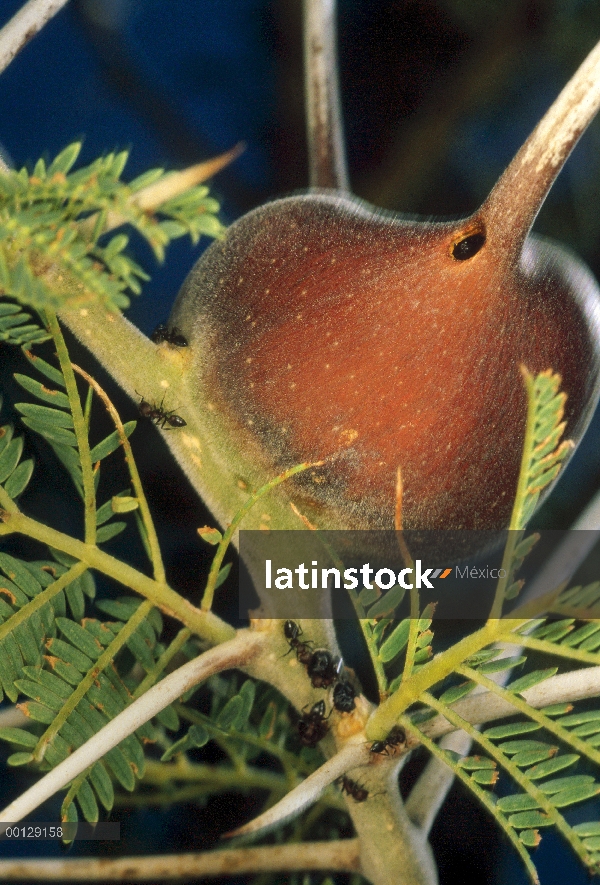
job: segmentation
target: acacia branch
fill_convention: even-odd
[[[17,822],[27,815],[102,757],[110,750],[190,689],[214,674],[229,669],[246,665],[259,651],[264,642],[262,634],[240,631],[236,637],[204,653],[169,675],[126,708],[84,744],[13,802],[0,812],[0,820],[4,823]]]
[[[0,881],[21,881],[32,879],[51,881],[155,881],[202,877],[211,877],[269,872],[287,872],[324,870],[345,873],[360,872],[359,847],[357,838],[321,842],[265,846],[257,848],[243,848],[221,851],[113,859],[7,860],[0,861]]]
[[[310,183],[312,187],[324,187],[349,190],[345,153],[343,127],[339,94],[336,37],[336,0],[304,0],[304,26],[305,97],[307,112],[307,134],[309,161]]]
[[[0,31],[0,73],[5,70],[15,57],[27,44],[62,7],[66,5],[69,0],[29,0],[9,21]]]
[[[554,676],[526,691],[522,692],[522,696],[529,705],[537,709],[553,704],[573,701],[600,696],[600,665]],[[490,692],[484,692],[467,698],[454,704],[451,709],[472,725],[477,725],[514,715],[514,706],[507,701]],[[435,739],[456,730],[443,716],[439,715],[420,726],[420,730],[430,738]]]

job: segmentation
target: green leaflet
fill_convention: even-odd
[[[566,807],[591,798],[597,796],[600,792],[600,785],[593,782],[593,784],[571,786],[559,792],[552,797],[552,804],[557,808]]]
[[[497,782],[500,773],[496,770],[484,769],[476,769],[471,775],[471,781],[484,786],[494,786]]]
[[[24,461],[20,461],[23,453],[23,440],[19,437],[13,437],[13,427],[8,424],[0,428],[0,485],[4,485],[4,490],[13,500],[25,490],[33,472],[33,460],[29,458]],[[2,405],[2,400],[0,396],[0,409]]]
[[[577,609],[582,609],[586,610],[592,608],[600,597],[600,582],[596,581],[584,586],[575,586],[564,591],[559,597],[555,605],[554,610],[558,611],[562,608]]]
[[[359,603],[366,609],[379,599],[381,592],[380,588],[375,584],[370,588],[363,588],[358,596]]]
[[[99,810],[94,793],[88,781],[84,778],[76,795],[79,806],[86,821],[93,823],[97,822],[99,818]]]
[[[29,764],[33,759],[32,753],[21,752],[17,752],[10,755],[7,759],[7,764],[12,767]]]
[[[224,565],[219,571],[215,584],[215,589],[220,588],[227,579],[232,567],[232,563],[231,562]]]
[[[554,717],[562,715],[568,713],[573,709],[573,705],[569,703],[559,703],[551,705],[541,708],[541,712],[545,715],[549,717]]]
[[[32,366],[43,375],[54,385],[64,388],[65,384],[64,378],[60,370],[54,367],[45,361],[30,350],[23,348],[23,354]],[[21,383],[21,379],[26,378],[31,381],[27,376],[15,375],[15,378]]]
[[[534,810],[530,811],[525,811],[513,814],[509,818],[509,824],[517,829],[532,829],[540,827],[552,826],[554,822],[549,816],[539,811]]]
[[[35,419],[31,419],[26,417],[22,419],[24,425],[38,433],[49,442],[60,445],[76,447],[76,437],[73,431],[56,425],[46,424],[41,424]]]
[[[445,704],[452,704],[471,692],[477,685],[473,682],[466,682],[447,690],[440,696],[439,700]]]
[[[484,730],[483,734],[491,740],[497,740],[516,735],[532,732],[539,730],[542,726],[536,722],[528,721],[529,720],[513,723],[501,726],[495,726]]]
[[[169,730],[175,732],[179,730],[181,724],[178,716],[173,707],[169,706],[164,709],[157,714],[156,719]]]
[[[19,464],[7,479],[4,485],[6,493],[14,500],[25,490],[32,476],[35,462],[31,459],[27,459]]]
[[[552,667],[542,670],[536,670],[510,683],[506,686],[508,690],[514,693],[521,693],[556,674],[559,667]]]
[[[501,672],[507,669],[512,669],[524,663],[527,659],[525,655],[518,655],[520,656],[508,657],[504,657],[500,659],[483,663],[478,667],[478,671],[486,675]]]
[[[16,686],[22,694],[31,699],[48,707],[57,713],[63,706],[64,700],[46,687],[36,682],[26,679],[20,679],[16,681]]]
[[[590,711],[583,711],[563,716],[557,720],[559,724],[565,727],[579,726],[586,723],[598,721],[600,720],[600,710],[592,710]]]
[[[192,725],[189,729],[186,735],[171,746],[161,757],[161,762],[166,762],[178,754],[192,748],[199,748],[205,745],[210,739],[210,735],[204,726],[200,725]]]
[[[106,542],[119,534],[127,528],[127,523],[122,521],[116,521],[100,527],[96,534],[96,542],[99,544]]]
[[[43,435],[47,430],[53,431],[57,428],[64,428],[71,429],[73,426],[73,420],[70,413],[58,408],[52,408],[35,404],[27,403],[18,403],[14,406],[29,420],[29,426],[35,429]]]
[[[496,768],[497,766],[495,761],[486,757],[478,756],[469,756],[458,760],[458,764],[463,768],[467,770],[475,770],[485,768]]]
[[[101,803],[104,807],[106,811],[110,811],[114,803],[114,792],[111,780],[103,763],[98,761],[92,768],[89,775],[91,783]]]
[[[238,694],[233,697],[231,697],[219,714],[216,721],[217,726],[224,731],[226,731],[233,727],[241,713],[243,707],[243,703],[242,699]]]
[[[37,398],[52,405],[57,408],[70,409],[69,400],[66,394],[59,390],[49,387],[41,382],[23,374],[15,373],[14,377],[17,382],[22,387]],[[36,368],[41,368],[36,363]]]
[[[4,484],[16,468],[22,455],[23,447],[23,438],[14,438],[6,446],[0,456],[0,484]]]
[[[527,768],[537,763],[541,763],[555,756],[558,748],[550,746],[545,747],[541,746],[536,749],[525,750],[514,755],[511,762],[518,767],[523,768]]]
[[[536,848],[540,844],[541,838],[537,830],[533,829],[527,829],[521,831],[519,835],[520,841],[526,846],[530,848]]]
[[[371,620],[391,615],[397,607],[402,601],[406,592],[405,588],[399,585],[395,585],[392,589],[385,593],[367,612],[367,617]]]
[[[10,727],[0,728],[0,740],[4,740],[13,745],[30,749],[34,748],[37,742],[37,738],[32,734],[22,729]]]
[[[0,428],[0,455],[2,454],[12,439],[14,430],[12,425],[6,425]]]
[[[577,824],[573,827],[574,831],[581,837],[600,837],[600,821],[591,821]]]
[[[532,638],[539,639],[544,639],[550,642],[557,642],[572,631],[575,618],[569,618],[551,622],[533,631],[529,634]]]
[[[499,749],[504,753],[508,755],[512,755],[524,752],[551,749],[551,747],[546,743],[534,740],[514,740],[510,741],[506,741],[498,745]]]
[[[531,780],[540,780],[543,778],[569,767],[579,760],[580,757],[576,754],[563,754],[550,759],[534,766],[527,771],[527,777]]]
[[[64,618],[57,618],[57,625],[60,631],[70,643],[86,655],[92,660],[96,660],[100,655],[103,649],[96,640],[94,640],[88,631],[72,621]]]
[[[91,459],[93,463],[102,460],[118,448],[120,444],[119,432],[115,431],[91,449]],[[129,421],[123,425],[126,437],[130,437],[138,423],[135,421]]]
[[[379,656],[382,662],[388,663],[395,659],[407,645],[410,626],[410,619],[404,619],[397,625],[381,646],[379,650]]]
[[[532,797],[525,793],[518,793],[499,798],[497,802],[497,807],[505,813],[512,813],[522,811],[532,810],[538,808],[538,802]]]
[[[52,638],[46,644],[47,649],[51,655],[57,657],[64,662],[72,666],[81,673],[87,672],[92,667],[92,660],[88,657],[69,644],[58,638]]]

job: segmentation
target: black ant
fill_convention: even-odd
[[[401,726],[395,726],[384,740],[376,741],[370,746],[370,752],[376,754],[389,756],[394,755],[398,747],[406,744],[406,734],[404,730]]]
[[[355,708],[355,702],[356,692],[351,683],[345,680],[340,680],[335,686],[333,692],[333,704],[336,710],[343,713],[351,713]]]
[[[313,644],[309,641],[305,642],[301,642],[298,637],[303,634],[302,628],[292,620],[286,620],[284,627],[284,634],[290,646],[289,654],[292,650],[296,651],[297,660],[304,665],[308,665],[312,656],[312,651],[310,647]]]
[[[324,649],[316,649],[312,654],[307,666],[307,672],[310,678],[313,688],[326,688],[332,685],[338,678],[341,661],[336,661],[328,650]]]
[[[187,422],[172,411],[166,412],[163,407],[164,397],[159,406],[153,405],[147,401],[138,393],[141,398],[138,408],[140,413],[143,417],[149,418],[156,426],[166,430],[180,428],[186,426]]]
[[[326,688],[333,684],[338,678],[341,661],[336,661],[327,649],[320,649],[312,650],[309,646],[313,644],[309,642],[301,642],[299,638],[303,633],[301,627],[293,621],[287,620],[284,625],[284,634],[290,646],[290,651],[295,648],[298,661],[306,666],[308,675],[311,679],[311,683],[314,688]]]
[[[325,702],[321,700],[314,704],[308,713],[304,713],[297,723],[297,727],[301,742],[306,747],[314,748],[317,744],[326,734],[328,730],[325,714]]]
[[[150,336],[150,340],[157,345],[164,342],[176,347],[188,347],[188,341],[181,333],[177,327],[168,328],[165,324],[161,323],[156,328]]]
[[[369,795],[369,792],[366,788],[344,775],[338,780],[341,790],[351,796],[357,802],[365,802]]]

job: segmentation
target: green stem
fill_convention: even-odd
[[[387,698],[388,682],[383,663],[379,657],[379,651],[372,632],[370,620],[366,619],[359,619],[359,623],[364,637],[377,680],[380,699]]]
[[[158,678],[173,658],[181,649],[192,635],[191,631],[187,628],[183,628],[158,659],[152,669],[147,672],[147,674],[134,691],[133,696],[134,699],[141,696],[156,682]]]
[[[513,567],[514,553],[518,542],[521,538],[521,532],[517,531],[509,530],[503,556],[501,568],[504,572],[504,577],[499,577],[492,606],[490,613],[488,622],[498,626],[502,611],[506,590],[513,578]]]
[[[413,669],[419,631],[420,599],[418,590],[413,582],[410,591],[410,611],[409,632],[402,678],[404,682],[411,676]],[[404,563],[409,568],[414,569],[414,563],[403,534],[402,530],[398,530],[398,542]]]
[[[413,669],[419,630],[419,625],[420,603],[418,590],[414,589],[414,584],[410,591],[410,616],[409,633],[404,667],[403,672],[403,680],[407,680],[411,676]]]
[[[454,712],[451,708],[440,702],[427,692],[422,695],[423,702],[442,715],[457,728],[463,730],[493,758],[501,765],[518,785],[537,802],[538,806],[549,818],[568,842],[579,857],[586,863],[587,853],[581,841],[569,826],[564,818],[552,804],[547,795],[528,778],[494,743],[479,732],[477,728]]]
[[[211,610],[217,582],[223,559],[235,532],[246,515],[258,501],[272,490],[293,476],[315,466],[320,466],[322,462],[305,462],[287,470],[265,484],[250,496],[247,501],[238,511],[224,533],[222,538],[218,545],[210,570],[205,591],[201,603],[201,609],[206,612]]]
[[[74,779],[67,792],[61,806],[61,820],[67,820],[68,809],[74,800],[83,782],[90,772],[91,768],[88,768]]]
[[[5,521],[5,517],[3,516],[3,512],[7,514],[18,512],[18,507],[6,492],[4,488],[0,485],[0,504],[2,508],[0,511],[0,520]]]
[[[145,601],[140,604],[137,610],[99,657],[92,667],[77,686],[57,714],[53,721],[39,739],[33,754],[38,763],[43,759],[47,748],[99,675],[112,663],[116,656],[149,613],[153,607],[153,603]]]
[[[387,696],[388,682],[383,663],[379,656],[379,650],[373,635],[372,623],[367,617],[358,595],[354,589],[347,589],[354,608],[357,615],[357,619],[366,644],[377,681],[380,700]],[[335,559],[334,564],[343,575],[344,566],[340,559]]]
[[[105,392],[92,376],[76,365],[72,365],[73,369],[83,377],[102,400],[114,423],[124,452],[133,487],[146,532],[150,549],[150,556],[153,567],[155,580],[159,583],[165,583],[165,573],[158,539],[133,454],[131,446],[126,434],[119,414]]]
[[[518,483],[508,531],[516,531],[524,528],[522,520],[523,508],[526,500],[531,453],[534,443],[534,434],[536,407],[536,400],[534,394],[534,377],[521,365],[521,369],[525,384],[528,404],[522,457]]]
[[[499,579],[489,618],[489,622],[496,622],[501,616],[505,595],[509,580],[512,581],[512,565],[515,547],[520,537],[520,530],[524,528],[523,521],[523,509],[526,502],[529,473],[534,442],[536,403],[534,392],[534,379],[524,366],[521,366],[527,397],[527,412],[521,462],[518,483],[509,526],[507,541],[504,552],[502,564],[506,577]]]
[[[137,592],[168,614],[178,619],[193,632],[214,645],[232,639],[235,635],[235,629],[210,612],[200,611],[166,584],[161,584],[94,546],[82,542],[26,516],[20,512],[10,514],[8,522],[4,526],[0,526],[0,534],[19,533],[44,543],[69,555]]]
[[[421,694],[448,676],[465,660],[490,644],[496,639],[497,631],[494,625],[486,624],[483,628],[466,637],[444,652],[438,655],[401,684],[395,693],[382,703],[373,714],[367,724],[366,732],[369,740],[381,740],[387,736],[400,717],[410,705],[421,699]]]
[[[597,653],[593,653],[582,650],[556,644],[543,640],[536,639],[525,635],[516,637],[511,633],[506,633],[498,637],[501,641],[521,647],[522,646],[547,654],[562,657],[597,666],[600,664],[600,657]]]
[[[79,562],[73,566],[69,570],[50,585],[19,610],[0,626],[0,642],[10,633],[29,618],[33,613],[47,603],[71,583],[87,570],[88,566],[85,563]]]
[[[70,404],[70,408],[73,420],[74,431],[76,436],[82,473],[84,500],[84,511],[85,543],[94,544],[96,537],[96,503],[93,467],[91,459],[87,425],[83,412],[75,377],[68,352],[56,315],[46,310],[45,315],[48,328],[53,337]]]

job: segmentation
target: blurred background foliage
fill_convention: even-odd
[[[0,79],[0,138],[6,157],[19,166],[56,153],[68,143],[83,136],[82,164],[111,149],[132,148],[126,179],[156,165],[176,169],[224,151],[243,139],[246,152],[214,181],[211,192],[223,203],[222,219],[228,223],[266,200],[305,188],[308,178],[304,132],[300,1],[290,0],[73,0],[26,48]],[[476,209],[543,113],[600,36],[600,3],[590,0],[339,0],[340,69],[351,181],[356,195],[387,209],[430,216],[459,216]],[[169,579],[197,602],[207,558],[199,548],[194,528],[209,521],[152,427],[138,427],[133,442],[163,540]],[[535,229],[574,248],[600,278],[600,120],[589,129],[552,190]],[[517,862],[494,849],[494,830],[457,788],[450,796],[451,814],[441,816],[433,832],[443,882],[522,881]],[[152,281],[128,311],[129,318],[147,334],[168,315],[172,301],[201,249],[181,240],[171,247],[165,264],[159,268],[141,242],[135,244],[136,257],[152,275]],[[597,415],[587,436],[538,521],[565,528],[600,486],[600,419]],[[145,851],[159,843],[162,851],[206,847],[206,828],[217,813],[213,807],[204,824],[194,805],[168,810],[138,810],[127,851]],[[27,509],[55,514],[58,528],[77,531],[78,507],[67,503],[66,485],[41,442],[28,441],[38,461],[37,479],[24,502]],[[561,843],[549,835],[535,858],[543,883],[588,881]],[[19,364],[19,353],[1,349],[0,383],[11,398],[11,374]],[[135,408],[97,371],[126,420],[135,416]],[[0,26],[22,5],[22,0],[1,0]],[[16,794],[28,775],[12,772],[2,792]],[[142,563],[142,554],[115,540],[114,552]],[[73,345],[74,359],[90,362],[79,346]],[[221,613],[232,613],[232,599],[223,599]]]

